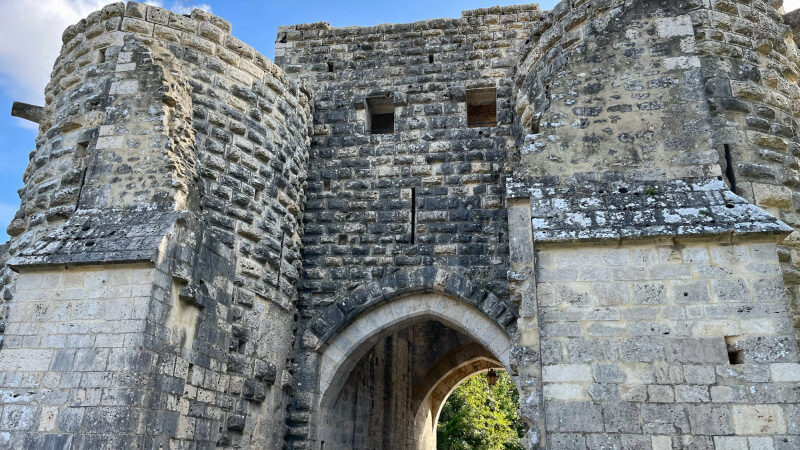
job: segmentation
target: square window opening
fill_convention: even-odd
[[[745,364],[744,353],[737,341],[738,341],[738,336],[726,336],[725,341],[727,349],[729,364],[734,365]]]
[[[467,90],[467,122],[469,127],[492,127],[497,125],[497,113],[496,88],[483,88],[477,89]]]
[[[390,134],[394,132],[394,120],[395,116],[393,98],[390,94],[384,96],[372,97],[366,99],[367,119],[367,126],[371,134]]]

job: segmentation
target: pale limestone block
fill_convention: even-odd
[[[748,437],[749,446],[750,450],[774,450],[773,437]]]
[[[57,419],[59,408],[55,406],[44,406],[41,411],[38,430],[41,431],[55,431],[57,427]]]
[[[787,428],[783,409],[778,405],[731,405],[734,430],[737,435],[764,435],[785,434]]]
[[[49,369],[53,354],[53,350],[45,349],[37,349],[23,348],[19,349],[5,348],[0,351],[0,365],[5,371],[16,372],[35,372],[46,371]]]
[[[700,59],[695,56],[680,56],[674,57],[664,58],[663,64],[666,70],[683,70],[692,68],[696,68],[700,67]]]
[[[692,19],[688,16],[679,16],[675,17],[664,17],[666,18],[656,20],[656,28],[658,31],[658,37],[662,39],[666,39],[677,36],[690,36],[694,35],[694,29],[692,26]]]
[[[98,138],[95,146],[97,150],[98,149],[104,149],[121,148],[124,144],[124,136],[104,136]]]
[[[774,363],[770,365],[772,381],[779,382],[800,382],[800,364],[796,363]]]
[[[672,450],[672,438],[669,436],[652,436],[651,439],[652,446],[652,450]]]
[[[562,400],[567,401],[590,400],[587,394],[585,386],[579,384],[569,383],[550,383],[543,386],[544,394],[546,400]]]
[[[543,381],[547,383],[572,382],[585,382],[589,383],[593,381],[591,366],[584,364],[562,364],[558,365],[543,366]]]
[[[790,188],[783,186],[758,183],[752,183],[753,192],[757,206],[785,209],[790,209],[792,205],[792,191]]]
[[[777,261],[777,248],[776,243],[759,243],[750,245],[751,256],[755,260],[775,262]]]
[[[692,326],[692,336],[729,336],[742,334],[742,327],[739,320],[729,319],[722,319],[718,320],[696,320]]]
[[[713,264],[733,263],[747,261],[750,259],[750,251],[748,246],[744,245],[722,245],[718,246],[712,246],[709,250]]]
[[[18,276],[16,283],[16,288],[17,292],[28,290],[38,289],[48,285],[43,284],[46,282],[43,272],[34,272],[30,273],[23,273]],[[18,298],[15,296],[15,300]]]
[[[506,368],[509,369],[510,367],[510,354],[511,348],[510,348],[504,352],[498,357],[498,361]]]
[[[714,439],[714,445],[716,450],[748,450],[747,438],[743,437],[715,436]]]
[[[331,359],[337,365],[341,364],[347,357],[347,349],[342,349],[337,346],[336,342],[332,342],[325,350],[325,356]]]
[[[324,392],[324,391],[330,384],[337,366],[336,362],[331,359],[325,355],[321,356],[320,369],[320,392]]]
[[[113,95],[116,94],[122,95],[133,94],[138,91],[138,80],[124,80],[122,81],[117,81],[112,83],[110,88],[109,93]]]
[[[702,263],[704,264],[710,262],[710,256],[708,250],[704,247],[688,247],[682,250],[682,259],[684,263],[688,263],[693,264]]]
[[[407,313],[405,308],[407,304],[401,300],[396,300],[389,304],[393,311],[393,314],[397,317],[404,317]]]

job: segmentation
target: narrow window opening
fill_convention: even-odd
[[[729,144],[724,144],[724,156],[726,165],[725,170],[725,176],[727,179],[730,186],[731,191],[736,192],[736,185],[735,174],[733,166],[732,158],[731,149]]]
[[[78,142],[75,152],[76,166],[82,170],[81,178],[79,186],[78,191],[75,208],[76,212],[79,207],[82,191],[85,185],[86,178],[87,172],[86,155],[88,144],[88,142]]]
[[[97,59],[97,64],[101,64],[105,62],[106,58],[105,57],[105,49],[98,50],[96,61]]]
[[[435,63],[434,62],[434,56],[433,54],[429,54],[428,57],[428,62],[431,64]]]
[[[338,238],[338,244],[341,245],[346,245],[348,240],[347,237],[348,236],[344,234],[340,234]]]
[[[531,127],[531,133],[534,134],[539,134],[540,132],[540,118],[535,118],[532,120]]]
[[[411,212],[410,210],[411,218],[411,225],[410,236],[411,244],[415,244],[416,226],[416,189],[412,187],[411,192]]]
[[[497,113],[496,88],[485,88],[483,89],[473,89],[467,91],[467,122],[469,127],[489,127],[497,125]]]
[[[327,64],[327,68],[329,73],[335,72],[334,71],[334,62],[332,61],[328,61]]]
[[[745,364],[743,350],[738,346],[736,340],[737,336],[726,336],[725,339],[726,344],[729,363],[732,365]]]
[[[88,142],[79,142],[77,145],[75,153],[75,157],[80,160],[85,159]]]
[[[395,119],[393,98],[389,93],[388,95],[366,98],[368,128],[371,134],[390,134],[394,132],[394,117]]]
[[[323,183],[323,187],[326,191],[330,190],[330,186],[331,186],[330,180],[324,180]]]

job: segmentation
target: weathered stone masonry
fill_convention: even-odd
[[[787,449],[800,447],[800,377],[796,245],[800,95],[797,47],[792,36],[798,14],[782,15],[779,0],[580,0],[560,2],[551,12],[530,4],[465,11],[460,18],[370,27],[331,28],[326,22],[279,27],[274,64],[230,34],[230,23],[199,10],[187,17],[135,2],[111,4],[66,30],[43,108],[17,108],[14,113],[39,122],[40,133],[24,179],[20,209],[7,231],[13,239],[0,248],[0,448],[434,448],[438,409],[454,385],[491,367],[508,369],[520,393],[526,448]]]

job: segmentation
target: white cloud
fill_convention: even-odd
[[[179,14],[190,14],[193,9],[200,9],[211,13],[211,6],[207,4],[203,3],[197,4],[193,4],[184,0],[179,0],[173,2],[170,8],[173,11]]]
[[[52,67],[61,47],[61,37],[63,30],[109,2],[109,0],[15,0],[11,1],[0,1],[0,50],[0,88],[8,95],[17,100],[35,104],[43,104],[44,88],[48,82]],[[176,0],[168,3],[171,9],[179,13],[189,13],[194,7],[210,11],[211,7],[207,4],[194,5],[187,0]],[[151,0],[146,3],[162,6],[164,2],[157,0]]]
[[[784,11],[789,12],[794,10],[800,8],[800,0],[784,0]]]
[[[18,0],[3,2],[0,6],[0,42],[4,43],[0,48],[0,87],[12,98],[31,103],[42,104],[44,87],[48,81],[52,67],[61,47],[61,35],[64,29],[105,4],[107,0]]]

